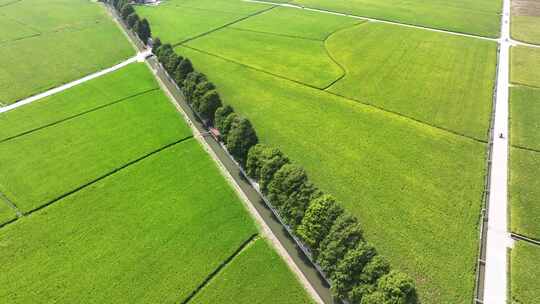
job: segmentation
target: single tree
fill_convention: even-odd
[[[407,275],[398,271],[392,271],[380,278],[377,283],[376,291],[363,297],[360,304],[415,304],[419,302],[416,293],[414,281]]]
[[[220,131],[222,139],[225,141],[226,140],[226,136],[224,127],[224,123],[226,119],[230,114],[234,112],[233,108],[229,105],[225,105],[217,109],[214,116],[214,126]]]
[[[139,16],[135,13],[133,13],[128,16],[126,21],[128,28],[133,29],[133,28],[138,21],[139,21]]]
[[[148,40],[151,36],[151,31],[150,26],[148,21],[144,17],[139,23],[138,29],[137,32],[139,37],[144,44],[148,44]]]
[[[355,247],[351,249],[345,254],[344,258],[340,260],[332,276],[332,292],[335,297],[348,300],[349,293],[355,286],[359,282],[365,266],[377,255],[375,248],[367,242],[359,242]]]
[[[182,85],[182,90],[188,102],[188,103],[192,104],[193,100],[193,96],[196,88],[199,83],[207,81],[207,79],[205,75],[196,71],[192,71],[194,72],[189,73],[184,82],[183,87]]]
[[[320,242],[327,236],[330,231],[335,220],[344,212],[342,207],[339,205],[334,197],[330,195],[324,195],[313,200],[306,211],[303,219],[297,230],[297,233],[304,242],[310,247],[313,257],[317,258],[318,255]]]
[[[239,115],[234,112],[231,112],[225,119],[222,124],[222,128],[220,132],[224,138],[224,142],[226,145],[227,141],[227,138],[233,125],[236,125],[241,118]]]
[[[306,172],[299,166],[292,164],[286,164],[279,169],[275,174],[272,180],[268,186],[268,197],[271,202],[278,210],[284,221],[294,229],[300,223],[308,206],[310,201],[319,196],[320,192],[316,188],[308,179]]]
[[[211,90],[206,93],[200,100],[198,107],[198,112],[202,119],[207,121],[211,124],[213,124],[214,115],[217,109],[222,105],[221,100],[219,94],[215,90]]]
[[[158,58],[159,62],[163,64],[163,66],[170,55],[170,54],[174,52],[173,48],[172,48],[171,44],[167,43],[166,44],[162,44],[156,51],[156,55]]]
[[[159,37],[156,37],[153,41],[152,49],[152,53],[157,56],[157,52],[158,50],[162,45],[162,43]]]
[[[134,13],[135,13],[135,11],[132,6],[131,4],[127,3],[123,5],[120,11],[120,14],[123,19],[126,20],[128,16]]]
[[[164,58],[164,66],[169,75],[173,75],[176,68],[181,61],[182,59],[182,57],[177,54],[173,51],[171,52],[169,52],[168,58]]]
[[[180,87],[182,86],[184,81],[189,73],[193,72],[193,67],[191,61],[187,58],[183,58],[179,64],[178,64],[174,73],[174,78],[176,82]]]
[[[227,135],[227,139],[226,146],[228,150],[239,163],[243,167],[245,167],[245,163],[249,149],[253,146],[258,143],[258,139],[256,133],[251,124],[249,120],[245,118],[241,118],[232,122],[231,127]]]
[[[321,241],[319,248],[319,254],[316,261],[329,277],[332,277],[339,260],[341,260],[349,250],[355,247],[359,242],[363,241],[363,233],[358,220],[347,212],[343,212],[335,221],[327,236]]]
[[[262,166],[263,159],[262,158],[263,153],[268,147],[262,144],[258,144],[250,148],[247,158],[246,163],[246,172],[248,176],[258,181],[260,177],[260,170]]]
[[[263,157],[264,161],[262,163],[259,174],[259,185],[263,193],[267,194],[268,190],[268,186],[272,180],[276,172],[282,168],[285,164],[289,164],[290,162],[289,158],[282,153],[279,149],[275,148],[268,148],[263,153]]]

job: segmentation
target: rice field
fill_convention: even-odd
[[[514,84],[540,88],[540,49],[523,46],[515,46],[511,48],[511,58],[510,81]]]
[[[517,242],[512,250],[511,257],[511,294],[512,303],[535,303],[540,297],[540,289],[536,288],[540,285],[540,267],[539,263],[540,259],[540,247],[523,242]]]
[[[0,7],[0,33],[2,37],[0,43],[0,67],[0,106],[12,103],[24,98],[77,79],[97,71],[111,66],[134,54],[134,50],[114,23],[107,15],[104,7],[99,3],[82,0],[64,0],[54,1],[27,0]]]
[[[537,1],[531,0],[513,0],[511,3],[511,34],[512,38],[521,41],[534,44],[540,44],[540,5]]]
[[[274,294],[279,293],[283,304],[312,303],[310,297],[282,259],[266,241],[234,191],[196,140],[176,109],[159,89],[145,64],[132,64],[122,69],[34,103],[0,114],[0,127],[4,132],[0,141],[0,193],[4,194],[25,214],[9,224],[15,213],[0,200],[0,257],[4,262],[0,267],[0,298],[10,303],[61,302],[72,303],[182,303],[194,295],[205,299],[205,282],[211,282],[208,292],[217,287],[228,293],[220,296],[247,301],[255,288],[263,297],[257,298],[257,303],[274,303]],[[260,267],[262,262],[267,268],[263,277],[258,272],[261,268],[250,268],[248,272],[244,267]],[[239,286],[239,282],[250,282],[251,285]]]

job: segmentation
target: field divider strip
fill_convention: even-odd
[[[294,39],[304,40],[320,42],[324,42],[325,41],[321,39],[311,38],[299,36],[284,34],[275,33],[255,30],[242,28],[231,26],[229,26],[228,29],[237,31],[241,31],[255,33],[263,35],[265,35],[283,37]]]
[[[540,89],[540,87],[538,86],[528,84],[512,81],[511,80],[510,87],[516,87],[514,86],[523,87],[534,89]]]
[[[124,169],[141,161],[149,157],[190,139],[194,137],[192,135],[180,139],[159,148],[143,155],[135,159],[128,162],[123,165],[112,170],[92,180],[69,191],[59,196],[40,206],[29,211],[24,213],[25,216],[30,215],[51,205],[79,191],[100,181],[119,172]]]
[[[204,279],[202,283],[197,286],[180,304],[187,304],[206,286],[229,264],[243,251],[249,247],[252,244],[259,239],[259,234],[253,234],[246,240],[226,259],[212,272]]]
[[[488,140],[478,138],[455,131],[423,121],[401,113],[391,110],[389,110],[371,103],[352,98],[333,92],[305,83],[279,75],[254,67],[218,55],[186,45],[181,45],[181,47],[193,50],[209,56],[213,56],[222,60],[236,64],[258,72],[264,73],[268,75],[295,83],[306,87],[339,97],[350,102],[361,104],[391,115],[397,116],[404,119],[410,120],[422,125],[429,127],[477,142],[483,144],[487,144]]]
[[[540,150],[534,148],[530,148],[518,145],[510,145],[514,148],[527,151],[532,152],[540,153]]]
[[[50,123],[44,125],[36,128],[25,131],[20,133],[0,140],[0,144],[5,142],[37,131],[59,124],[79,117],[111,106],[125,101],[130,101],[134,98],[155,91],[160,90],[157,87],[152,89],[137,93],[114,101],[82,112],[71,116],[66,117],[57,121]]]
[[[173,44],[173,48],[174,47],[184,44],[188,42],[202,37],[208,35],[212,33],[231,26],[232,25],[248,19],[255,16],[262,14],[273,9],[277,7],[276,5],[270,7],[256,12],[223,25],[206,32],[199,34],[189,38],[183,40],[176,44]]]
[[[516,240],[523,241],[533,245],[540,246],[540,240],[534,238],[530,238],[520,234],[515,233],[511,233],[511,237]]]
[[[13,209],[16,214],[17,218],[19,218],[23,216],[23,214],[17,206],[7,197],[4,193],[0,192],[0,200],[4,201],[11,209]]]

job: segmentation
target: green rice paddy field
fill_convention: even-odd
[[[315,8],[356,15],[375,18],[402,23],[483,36],[498,37],[500,25],[500,14],[502,7],[502,1],[478,0],[461,0],[455,1],[433,0],[429,1],[415,0],[408,1],[392,0],[301,0],[285,1],[281,0],[273,2],[288,2],[311,8]]]
[[[5,130],[0,145],[1,190],[24,212],[33,211],[0,228],[0,257],[4,262],[0,267],[0,297],[10,303],[64,302],[73,303],[176,303],[184,301],[223,263],[259,232],[257,227],[230,186],[196,140],[174,107],[158,89],[148,69],[144,64],[132,64],[120,70],[45,99],[0,115],[0,128]],[[273,303],[273,295],[279,292],[281,303],[312,303],[310,298],[283,261],[261,237],[256,237],[196,294],[204,302],[206,289],[211,293],[221,289],[222,297],[239,298],[240,302],[250,301],[250,297],[257,297],[257,303]],[[0,200],[0,222],[12,218],[14,213]],[[28,117],[35,118],[20,126],[14,126],[15,121]],[[266,268],[263,276],[258,273],[262,265]],[[256,295],[247,287],[259,290]]]
[[[407,272],[416,279],[422,301],[428,303],[470,303],[474,287],[475,262],[478,245],[478,223],[484,179],[485,140],[491,111],[493,82],[495,75],[496,45],[490,42],[368,22],[356,19],[287,8],[274,8],[218,29],[209,22],[199,37],[183,43],[175,49],[189,58],[215,83],[224,100],[252,121],[263,142],[279,147],[293,159],[305,167],[315,183],[325,191],[338,197],[362,222],[368,239],[398,268]],[[182,21],[168,22],[168,31],[183,30]],[[241,1],[227,1],[241,8],[253,5]],[[160,19],[157,9],[153,19]],[[164,19],[171,19],[169,10]]]
[[[513,0],[511,3],[511,10],[512,14],[511,21],[511,34],[514,39],[525,42],[535,44],[540,44],[540,5],[537,1],[531,0]]]
[[[540,114],[540,89],[535,87],[540,76],[537,72],[540,67],[540,51],[532,48],[522,47],[513,47],[511,55],[511,82],[518,85],[511,88],[510,102],[511,106],[511,131],[510,178],[511,226],[512,231],[531,238],[540,239],[540,224],[538,220],[540,216],[539,200],[540,190],[540,184],[538,178],[540,174],[540,124],[538,118]]]
[[[135,53],[119,29],[108,16],[106,10],[99,3],[83,0],[62,0],[56,1],[24,0],[0,6],[0,54],[0,106],[12,103],[24,98],[111,66]]]
[[[540,284],[540,249],[538,246],[529,244],[525,242],[517,242],[512,250],[511,257],[511,297],[512,303],[520,304],[531,303],[535,303],[540,297],[540,290],[538,287]]]

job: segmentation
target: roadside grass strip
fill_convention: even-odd
[[[234,28],[254,31],[266,33],[271,33],[293,37],[298,37],[323,41],[332,33],[340,29],[346,28],[364,22],[362,20],[327,14],[305,10],[282,7],[278,7],[274,9],[240,22],[232,26]]]
[[[0,298],[10,303],[62,302],[71,303],[177,303],[187,295],[257,230],[242,204],[209,157],[193,138],[151,156],[65,198],[50,206],[0,229],[0,259],[8,262],[0,264]],[[262,280],[262,276],[252,280]],[[274,289],[274,293],[282,292]]]
[[[406,272],[416,280],[422,303],[470,303],[474,287],[475,264],[478,247],[478,225],[485,173],[485,144],[457,135],[318,90],[314,89],[186,48],[178,47],[177,51],[189,57],[200,71],[206,74],[216,85],[225,103],[232,105],[237,113],[249,118],[263,143],[277,147],[307,170],[311,180],[325,192],[333,195],[361,220],[366,236],[391,263],[395,268]]]
[[[511,58],[510,81],[515,84],[523,85],[540,88],[540,49],[523,46],[515,46],[511,48]]]
[[[512,250],[511,255],[511,295],[512,303],[521,304],[532,303],[536,303],[540,296],[540,289],[537,287],[540,286],[540,246],[530,244],[523,241],[518,241]]]
[[[191,300],[183,303],[198,304],[229,303],[243,304],[262,303],[278,303],[283,304],[314,303],[300,285],[293,274],[289,270],[283,261],[264,239],[259,238],[242,251]]]
[[[510,88],[511,132],[511,144],[514,146],[539,151],[540,153],[540,89],[532,88],[521,86],[515,86]]]
[[[294,0],[289,2],[307,7],[328,10],[343,13],[375,18],[402,23],[458,32],[491,37],[497,37],[500,29],[500,15],[502,8],[502,2],[486,0],[459,0],[450,2],[443,0],[424,1],[420,0],[403,1],[387,0]]]
[[[311,40],[294,38],[232,29],[224,29],[187,43],[186,46],[212,53],[230,60],[248,65],[255,68],[315,87],[324,88],[342,76],[344,72],[327,54],[323,42]]]
[[[8,44],[0,45],[1,55],[0,60],[0,99],[8,104],[24,98],[82,77],[99,70],[113,66],[134,53],[133,49],[112,22],[108,21],[88,28],[75,31],[63,31],[12,42]]]
[[[152,91],[58,124],[0,143],[0,190],[25,213],[56,200],[63,195],[104,175],[141,156],[184,138],[191,136],[191,132],[162,92]]]
[[[346,76],[328,89],[330,92],[366,103],[454,132],[485,141],[487,136],[493,100],[493,90],[495,77],[497,44],[493,42],[470,38],[420,30],[373,22],[369,22],[340,31],[329,37],[326,44],[329,52],[346,70]]]
[[[152,26],[152,32],[154,37],[158,37],[162,40],[170,43],[177,44],[189,39],[224,26],[230,23],[271,7],[267,5],[254,4],[238,1],[215,0],[213,1],[168,1],[156,7],[140,6],[135,7],[137,14],[143,18],[147,18]]]
[[[144,63],[132,63],[123,68],[67,90],[13,110],[0,114],[0,142],[4,141],[9,138],[69,119],[104,106],[146,93],[159,88],[157,83]]]
[[[511,0],[511,10],[512,14],[511,21],[511,34],[514,39],[525,42],[535,44],[540,44],[540,2],[533,0]]]
[[[540,240],[540,178],[540,152],[531,151],[515,148],[511,148],[510,165],[510,183],[511,225],[512,232],[520,234],[530,238]]]

